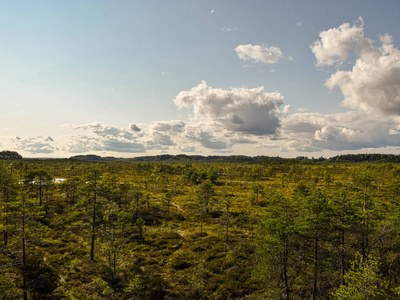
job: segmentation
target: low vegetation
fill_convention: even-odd
[[[20,158],[0,161],[0,295],[5,299],[398,299],[400,295],[400,165],[386,161],[353,163],[350,157],[344,156],[331,160],[320,159],[272,160],[239,162],[225,161],[177,161],[151,162],[65,160],[30,160]]]

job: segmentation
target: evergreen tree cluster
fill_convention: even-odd
[[[0,151],[0,159],[22,159],[22,156],[16,152],[15,151],[11,151],[3,150],[5,151]]]

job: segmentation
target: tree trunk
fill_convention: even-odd
[[[116,254],[114,249],[113,258],[113,278],[115,281],[116,275]]]
[[[95,239],[94,226],[93,229],[91,241],[91,249],[90,260],[93,261],[94,259],[94,251],[95,243]]]
[[[22,245],[23,265],[23,296],[24,300],[26,300],[28,299],[27,294],[27,285],[26,262],[26,256],[25,237],[25,199],[23,199],[23,204],[22,223]]]
[[[285,287],[286,296],[286,300],[289,300],[290,298],[290,291],[288,281],[287,267],[288,257],[288,251],[287,246],[288,248],[288,242],[287,237],[284,237],[284,244],[283,263],[283,271]]]
[[[362,251],[363,259],[365,260],[367,259],[368,245],[368,223],[367,204],[367,183],[365,183],[364,190],[363,212],[363,220],[362,239]]]
[[[95,179],[95,186],[94,193],[93,206],[92,225],[92,234],[91,245],[91,249],[90,260],[92,261],[94,260],[94,256],[95,238],[96,238],[95,231],[96,213],[96,209],[97,191],[97,186],[96,177]]]
[[[42,206],[42,183],[40,178],[39,181],[39,206]]]
[[[7,246],[8,242],[8,233],[6,229],[3,232],[4,237],[3,235],[4,246]],[[6,216],[4,223],[4,225],[8,226],[6,225],[8,225],[8,221]],[[4,211],[5,215],[7,211],[6,209],[6,205],[4,205]],[[7,201],[8,203],[8,200]]]
[[[318,244],[319,240],[318,239],[318,235],[316,231],[315,241],[315,245],[314,260],[314,283],[313,288],[312,299],[315,300],[316,298],[317,291],[318,273]]]
[[[345,273],[345,246],[344,248],[345,242],[345,233],[343,229],[341,231],[342,235],[341,233],[341,268],[342,280],[342,284],[345,285],[345,281],[344,277]]]
[[[229,241],[228,231],[229,229],[229,220],[227,220],[226,227],[226,242],[228,245]]]

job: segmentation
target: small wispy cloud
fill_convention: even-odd
[[[222,28],[222,31],[225,32],[233,32],[238,30],[239,29],[235,26],[233,27],[226,27]]]
[[[245,45],[240,45],[234,49],[241,60],[253,60],[257,62],[272,64],[277,63],[282,57],[282,53],[279,47],[268,47],[261,45],[254,45],[249,44]]]
[[[211,15],[212,14],[216,11],[213,9],[211,10],[210,11]]]
[[[301,21],[297,23],[298,28],[299,27],[302,27],[303,23],[303,21]]]

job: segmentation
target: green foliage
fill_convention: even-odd
[[[114,292],[110,286],[109,287],[108,283],[101,278],[97,276],[93,278],[91,282],[85,285],[84,289],[86,290],[89,297],[88,299],[110,299]]]
[[[206,180],[201,183],[198,187],[196,191],[198,199],[202,205],[204,210],[208,213],[211,205],[212,204],[211,202],[213,199],[214,192],[214,188],[212,183],[210,180]]]
[[[259,199],[262,194],[264,190],[262,185],[258,183],[254,183],[251,185],[249,199],[252,205],[259,205]]]
[[[140,276],[134,276],[129,282],[128,286],[122,290],[127,294],[127,296],[130,298],[135,299],[139,298],[142,292],[143,292],[143,288],[142,283],[139,277]]]
[[[353,262],[349,271],[344,275],[345,284],[342,284],[336,291],[334,295],[334,299],[341,300],[363,300],[370,299],[368,300],[388,299],[387,290],[387,283],[379,275],[379,263],[377,259],[370,255],[367,260],[358,254]]]
[[[57,287],[59,279],[57,275],[57,270],[45,262],[43,253],[38,251],[30,250],[28,254],[27,261],[27,265],[26,269],[28,286],[30,287],[30,292],[35,299],[45,299],[47,295],[51,294]]]
[[[300,231],[299,222],[299,213],[296,208],[296,204],[281,195],[275,195],[272,200],[267,213],[262,223],[262,233],[258,241],[256,253],[258,259],[258,263],[253,274],[254,277],[261,281],[261,284],[266,287],[265,296],[276,298],[286,297],[286,300],[290,298],[293,283],[296,281],[295,266],[292,262],[298,255],[297,249],[298,245],[296,238]]]
[[[218,173],[216,169],[212,167],[213,168],[210,168],[207,172],[207,179],[211,181],[211,183],[215,184],[217,180],[218,177]]]
[[[22,290],[17,286],[16,281],[17,276],[13,273],[0,273],[0,294],[4,300],[8,300],[21,299],[22,295]]]
[[[357,293],[348,289],[365,277],[372,279],[370,286],[378,298],[398,299],[400,282],[400,233],[399,228],[400,167],[395,164],[334,164],[300,157],[292,160],[255,158],[245,163],[206,161],[188,163],[187,157],[181,156],[182,162],[156,162],[100,161],[92,162],[65,160],[19,160],[0,164],[0,288],[4,299],[22,298],[25,290],[28,299],[284,299],[328,299],[341,293]],[[374,264],[370,255],[381,263],[367,272],[363,265]],[[63,178],[62,184],[50,178]],[[362,259],[363,263],[350,263]]]
[[[139,232],[139,237],[142,238],[143,238],[143,226],[145,225],[145,221],[141,218],[138,218],[135,223],[135,226],[138,228]]]

